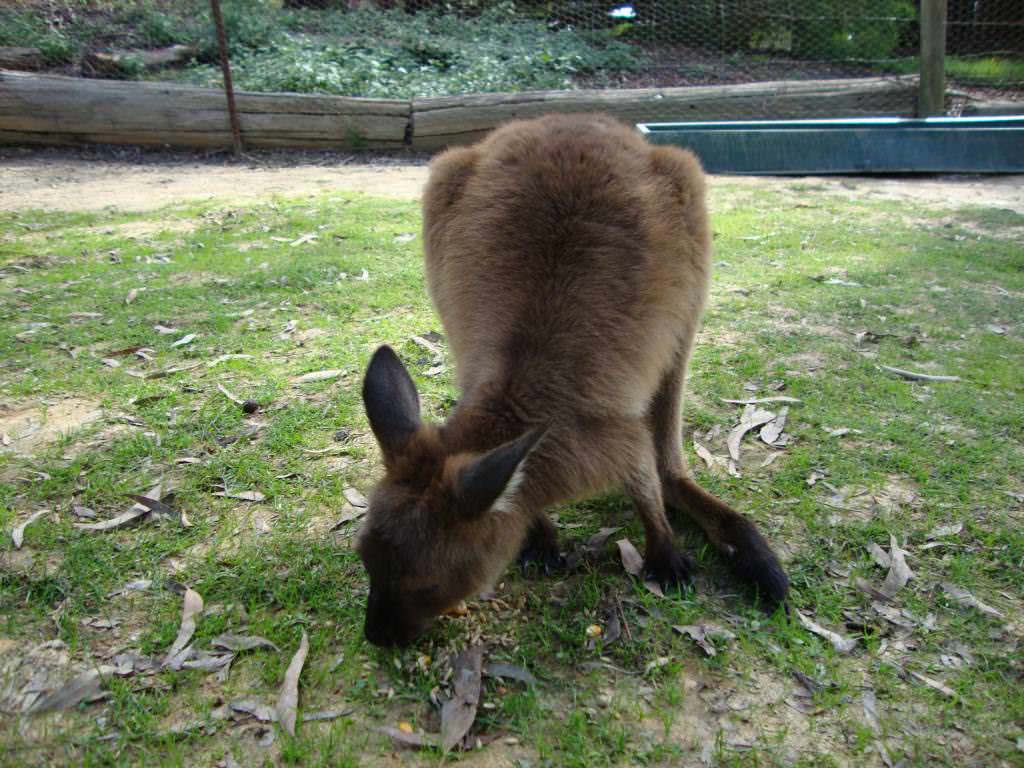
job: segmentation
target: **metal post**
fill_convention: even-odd
[[[240,123],[235,102],[227,42],[219,0],[210,0],[212,12],[217,33],[226,97],[232,133],[234,155],[239,156],[242,152],[242,144]]]
[[[947,0],[921,0],[920,15],[920,76],[918,100],[918,117],[927,117],[945,114],[945,85],[944,66],[946,39]]]

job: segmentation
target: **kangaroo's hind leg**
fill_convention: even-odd
[[[629,432],[628,426],[633,426],[635,433],[629,441],[632,445],[630,466],[626,469],[623,483],[626,493],[631,497],[644,524],[646,544],[644,562],[645,578],[654,580],[666,588],[673,586],[685,586],[691,583],[695,565],[690,558],[678,550],[674,542],[674,533],[666,515],[661,481],[657,463],[657,452],[646,425],[639,419],[621,427],[621,433],[624,438]]]
[[[759,595],[771,605],[784,602],[788,591],[788,579],[776,555],[754,524],[732,508],[703,489],[689,477],[681,447],[682,436],[681,411],[685,375],[692,337],[684,340],[672,365],[663,378],[648,411],[647,418],[657,452],[658,470],[665,504],[674,510],[685,513],[698,524],[721,555],[739,577],[756,588]]]

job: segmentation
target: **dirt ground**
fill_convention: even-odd
[[[0,210],[90,211],[114,208],[124,211],[148,211],[171,204],[225,198],[243,200],[274,194],[292,196],[331,190],[345,190],[392,198],[418,199],[427,176],[428,157],[413,154],[359,156],[322,153],[261,153],[247,156],[243,161],[233,161],[221,153],[143,152],[128,149],[88,150],[41,149],[33,150],[0,149]],[[848,196],[861,195],[918,203],[928,207],[953,208],[970,205],[1003,208],[1024,214],[1024,176],[984,176],[958,175],[908,177],[721,177],[730,183],[764,189],[783,189],[812,184],[816,190]]]

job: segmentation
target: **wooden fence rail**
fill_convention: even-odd
[[[770,82],[735,85],[653,89],[554,91],[459,96],[409,101],[292,94],[240,93],[236,95],[244,144],[253,147],[295,147],[346,150],[403,148],[432,151],[448,145],[470,143],[504,121],[554,112],[605,112],[632,122],[683,121],[758,118],[770,111],[796,117],[914,116],[917,96],[916,77],[789,82]],[[87,79],[0,70],[0,142],[45,144],[96,143],[207,147],[232,145],[230,124],[223,91],[175,84]]]

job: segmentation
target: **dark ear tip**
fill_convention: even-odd
[[[376,349],[371,359],[370,364],[371,367],[378,362],[382,362],[385,360],[399,360],[398,355],[390,345],[384,344]]]

